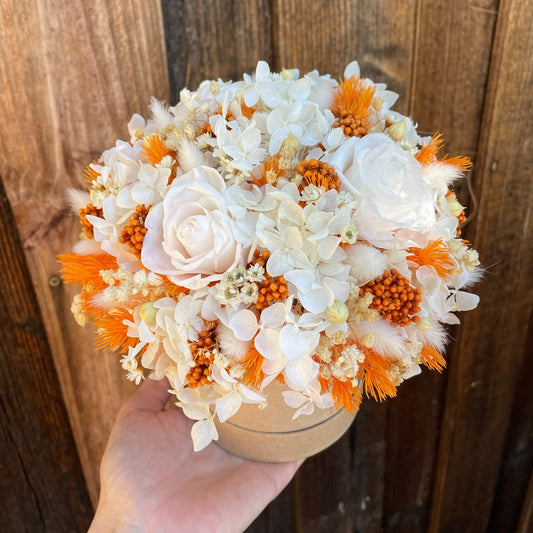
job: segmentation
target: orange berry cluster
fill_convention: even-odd
[[[395,269],[391,269],[391,271],[385,271],[382,276],[376,278],[360,288],[360,296],[369,293],[374,295],[373,300],[369,307],[378,311],[382,317],[388,320],[395,326],[406,326],[413,322],[417,322],[420,317],[415,315],[420,311],[419,303],[421,302],[421,289],[416,289],[410,285],[408,280]]]
[[[146,235],[147,230],[144,225],[145,220],[149,210],[143,205],[138,205],[136,208],[136,212],[131,216],[127,226],[124,227],[119,237],[119,242],[128,244],[139,260],[141,257],[141,252],[145,233]]]
[[[263,310],[274,302],[285,300],[288,294],[287,280],[282,276],[271,277],[265,270],[265,275],[266,279],[258,283],[259,294],[255,305],[259,310]],[[264,269],[270,254],[268,250],[261,252],[255,249],[252,263],[263,267]]]
[[[207,384],[211,373],[211,366],[214,356],[211,350],[216,344],[216,322],[208,322],[206,329],[200,332],[198,340],[189,344],[195,365],[191,369],[187,375],[186,378],[190,388],[195,388]]]
[[[367,133],[366,121],[359,117],[353,115],[345,110],[339,110],[333,107],[332,112],[338,119],[333,123],[333,127],[341,127],[346,137],[364,137]]]
[[[310,184],[314,185],[318,187],[322,186],[327,190],[334,189],[339,190],[340,184],[338,177],[333,168],[328,165],[328,163],[314,159],[309,160],[311,161],[302,160],[300,164],[296,169],[298,173],[302,175],[304,179],[302,184],[302,188]]]
[[[202,135],[207,133],[210,135],[214,135],[210,124],[207,120],[204,124],[200,129],[198,133],[198,135]],[[226,120],[229,122],[235,120],[235,118],[230,110],[228,110],[226,114]],[[220,107],[212,114],[217,115],[222,115],[222,108]],[[229,126],[228,129],[230,129]]]
[[[87,220],[87,215],[91,215],[99,217],[103,217],[103,212],[101,208],[96,208],[91,202],[84,208],[79,209],[80,219],[80,223],[82,227],[82,230],[88,238],[94,238],[94,233],[92,224]]]

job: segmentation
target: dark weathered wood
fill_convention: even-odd
[[[517,529],[517,533],[528,533],[532,531],[533,527],[533,471],[530,476],[527,492],[523,501],[523,506],[522,511]]]
[[[0,519],[3,531],[82,531],[87,529],[92,515],[92,509],[44,327],[13,216],[0,179],[0,248],[3,252],[0,256],[0,292],[2,299],[0,310],[0,401]]]
[[[329,73],[335,78],[342,76],[345,66],[353,60],[358,60],[363,75],[377,82],[387,83],[390,89],[401,95],[397,108],[404,113],[407,109],[410,77],[413,61],[412,37],[414,32],[415,0],[362,0],[355,2],[340,0],[321,1],[315,0],[304,2],[300,0],[272,0],[273,12],[272,19],[273,33],[274,63],[276,68],[299,68],[302,73],[315,69],[324,74]]]
[[[531,378],[533,371],[532,345],[533,341],[533,314],[530,320],[529,333],[523,349],[523,360],[514,397],[512,410],[508,426],[506,439],[487,532],[496,533],[503,531],[517,531],[520,517],[523,513],[524,501],[526,506],[532,503],[527,501],[526,494],[528,490],[528,484],[533,467],[533,419],[531,415],[533,404],[533,389],[531,385]],[[533,498],[533,493],[528,497]]]
[[[417,16],[417,34],[414,46],[415,59],[410,99],[409,112],[419,125],[419,131],[432,134],[438,131],[443,133],[446,143],[446,150],[452,154],[468,155],[476,163],[480,129],[498,4],[498,0],[482,0],[474,4],[460,0],[440,0],[429,2],[419,2]],[[465,205],[474,208],[465,182],[459,182],[456,187],[458,198]]]
[[[449,370],[449,382],[437,463],[429,530],[442,532],[455,531],[476,532],[485,530],[489,519],[515,389],[533,304],[530,280],[533,274],[533,239],[530,213],[533,200],[533,157],[530,146],[533,135],[533,113],[529,92],[533,82],[533,67],[530,60],[533,37],[530,30],[533,24],[533,13],[529,1],[501,1],[499,8],[487,93],[484,109],[477,167],[474,173],[474,190],[479,200],[478,214],[466,236],[476,245],[489,272],[479,289],[482,304],[476,311],[466,314]]]
[[[172,98],[172,102],[177,102],[180,90],[184,87],[195,90],[200,82],[206,79],[240,80],[244,72],[254,73],[257,61],[261,59],[272,62],[270,12],[268,0],[254,0],[243,2],[235,0],[161,0],[164,15]]]
[[[418,124],[421,132],[443,131],[446,141],[446,150],[453,154],[468,154],[475,163],[482,108],[489,68],[491,42],[493,38],[496,1],[479,2],[475,9],[467,3],[458,0],[450,2],[443,0],[434,2],[419,2],[416,19],[416,32],[414,36],[414,65],[409,97],[409,113]],[[400,386],[398,397],[389,403],[389,423],[383,525],[386,532],[413,533],[426,531],[429,514],[435,462],[448,374],[446,370],[442,375],[424,369],[423,375],[412,379]],[[471,205],[466,186],[461,198],[466,205]],[[448,349],[451,359],[455,354],[453,340]],[[453,338],[457,329],[449,330]]]
[[[69,311],[73,291],[58,284],[56,254],[69,250],[79,233],[79,224],[66,208],[66,188],[83,184],[81,169],[119,138],[128,139],[127,124],[134,111],[146,114],[150,97],[169,98],[160,7],[158,0],[144,0],[44,2],[0,0],[0,111],[3,118],[0,122],[0,168],[15,216],[45,324],[66,405],[93,502],[98,498],[99,462],[113,420],[125,393],[123,371],[117,359],[94,351],[91,331],[80,328],[74,321]]]

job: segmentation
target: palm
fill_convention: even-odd
[[[141,531],[185,531],[242,531],[281,490],[287,484],[299,465],[297,462],[278,464],[252,462],[232,455],[213,444],[197,454],[193,451],[190,433],[192,422],[176,409],[162,410],[168,395],[166,391],[169,383],[147,383],[125,404],[116,421],[102,462],[102,499],[112,501],[115,507],[124,509],[132,524],[142,524]]]

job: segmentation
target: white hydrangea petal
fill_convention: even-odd
[[[218,440],[218,433],[215,424],[210,418],[206,420],[200,420],[193,425],[191,429],[191,435],[193,442],[193,447],[195,452],[200,451],[209,445],[214,440]]]
[[[472,310],[476,308],[480,300],[479,296],[475,294],[469,293],[462,291],[458,291],[455,295],[455,300],[458,311],[467,311]]]
[[[210,416],[210,412],[209,405],[205,404],[190,404],[181,402],[179,405],[187,417],[193,420],[205,420]]]
[[[231,391],[231,392],[223,396],[216,401],[216,412],[218,417],[221,422],[225,422],[225,421],[233,416],[239,409],[242,403],[241,395],[236,391]]]
[[[282,358],[283,354],[280,344],[278,331],[273,329],[261,329],[254,340],[255,347],[262,356],[269,360],[279,360]]]
[[[285,370],[285,374],[289,381],[297,387],[305,387],[318,373],[318,364],[310,358],[306,357],[301,359],[289,361]]]
[[[257,319],[255,315],[251,310],[243,309],[234,314],[229,322],[229,326],[234,332],[236,337],[240,340],[246,341],[251,340],[257,331],[258,327]]]
[[[294,408],[298,408],[308,401],[308,399],[306,396],[299,392],[291,390],[286,391],[281,391],[286,404],[290,407]]]
[[[299,359],[309,354],[315,349],[318,344],[319,338],[319,333],[314,331],[302,331],[293,325],[291,324],[287,324],[280,330],[280,344],[284,354],[289,360]]]

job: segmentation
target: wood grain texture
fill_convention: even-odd
[[[0,161],[9,199],[13,208],[52,348],[54,359],[92,500],[97,499],[99,461],[115,414],[125,393],[123,372],[116,359],[94,352],[91,332],[83,330],[74,323],[69,311],[73,291],[57,283],[58,265],[54,255],[68,250],[80,232],[77,222],[66,210],[65,190],[69,186],[79,187],[82,183],[81,169],[119,138],[127,138],[127,124],[133,112],[146,113],[150,97],[169,98],[160,5],[154,0],[43,2],[0,0],[0,25],[3,31],[0,46],[0,108],[3,116],[10,119],[0,121]]]
[[[416,17],[416,31],[413,37],[414,60],[409,98],[409,113],[419,125],[419,131],[433,133],[439,129],[445,134],[446,150],[453,154],[467,154],[476,162],[480,123],[489,68],[491,47],[494,31],[496,2],[478,2],[475,8],[470,4],[458,1],[419,2]],[[441,375],[424,369],[424,375],[413,378],[399,388],[398,397],[389,403],[389,421],[383,526],[386,531],[397,533],[426,532],[431,505],[433,477],[448,375],[446,371]],[[459,186],[458,190],[464,205],[469,205],[468,190]],[[448,348],[449,358],[459,356],[452,340]],[[450,329],[451,338],[455,337],[457,329]]]
[[[169,52],[168,58],[173,102],[177,101],[179,92],[184,86],[194,91],[202,80],[208,79],[241,80],[243,72],[254,72],[258,60],[272,61],[270,9],[268,0],[252,0],[244,2],[236,0],[162,0],[162,7],[165,18],[166,39]]]
[[[531,385],[531,377],[533,373],[533,360],[531,347],[533,343],[533,313],[529,322],[529,331],[522,350],[523,358],[514,395],[513,404],[509,421],[491,513],[487,533],[497,533],[501,531],[520,531],[518,524],[522,517],[533,511],[533,486],[528,490],[528,483],[533,484],[531,477],[533,470],[533,420],[531,414],[533,403],[533,389]],[[530,531],[533,526],[532,521],[527,528],[521,531]],[[533,519],[532,515],[527,520]]]
[[[3,301],[0,307],[0,359],[0,457],[0,518],[3,531],[82,531],[87,529],[92,515],[92,508],[76,449],[46,334],[13,216],[0,178],[0,247],[2,251],[0,258],[0,292]]]
[[[342,75],[347,64],[355,59],[359,62],[362,74],[377,82],[387,83],[388,87],[400,94],[401,98],[396,107],[399,111],[406,112],[413,59],[412,41],[415,19],[415,0],[361,0],[354,2],[343,0],[312,0],[305,2],[298,0],[273,0],[272,26],[273,30],[274,68],[299,68],[302,73],[315,69],[324,74],[329,72],[335,79]]]
[[[484,531],[488,523],[516,386],[533,304],[530,282],[533,271],[533,229],[530,215],[533,202],[532,109],[529,92],[533,82],[533,67],[529,58],[533,43],[533,12],[529,1],[501,1],[499,8],[487,93],[484,108],[477,169],[474,173],[474,189],[479,199],[478,217],[468,229],[467,238],[475,243],[485,265],[489,266],[489,271],[478,291],[481,297],[482,306],[464,317],[455,352],[449,366],[449,382],[440,442],[429,530],[443,532],[460,530],[465,532]]]

